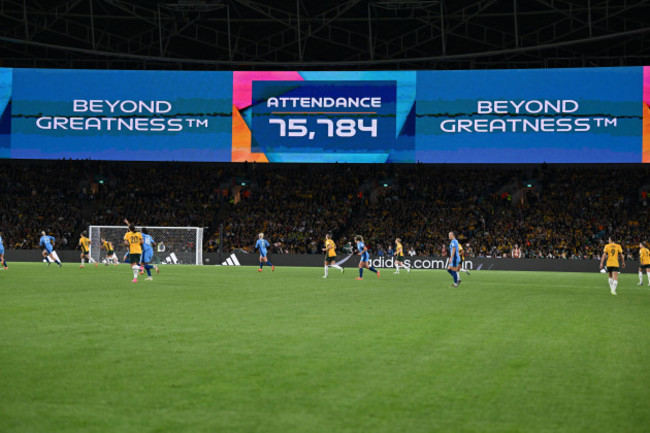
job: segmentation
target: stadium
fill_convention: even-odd
[[[598,0],[405,0],[333,1],[180,0],[158,1],[86,0],[0,1],[0,432],[644,432],[650,424],[650,211],[650,1]]]

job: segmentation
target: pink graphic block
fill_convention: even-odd
[[[233,104],[240,110],[244,109],[252,104],[252,85],[253,81],[304,81],[298,72],[294,71],[235,71],[233,74]]]

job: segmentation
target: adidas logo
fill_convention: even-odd
[[[220,265],[233,266],[240,266],[240,263],[237,258],[235,254],[231,254],[229,258],[228,258]]]

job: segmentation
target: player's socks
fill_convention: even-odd
[[[131,266],[133,267],[132,268],[134,279],[134,281],[137,281],[137,277],[139,272],[139,266],[135,264]]]
[[[608,282],[609,284],[610,290],[612,290],[613,284],[613,280],[612,278],[608,278]]]
[[[327,277],[328,275],[328,267],[326,264],[324,267],[324,276]]]
[[[639,285],[642,285],[643,283],[643,274],[641,271],[638,273],[639,277]]]
[[[453,271],[450,270],[452,269],[447,269],[447,271],[452,277],[453,279]],[[454,277],[454,281],[455,283],[455,279]]]
[[[2,264],[4,268],[8,268],[7,262],[3,259]]]
[[[96,262],[91,256],[88,260],[88,263],[96,263]]]
[[[148,264],[145,264],[144,267],[149,277],[151,277],[151,269],[153,269],[153,266]]]
[[[273,267],[272,263],[269,261],[266,262],[267,266],[272,267]]]
[[[363,268],[359,268],[359,278],[363,278]]]
[[[333,265],[329,265],[332,267],[339,270],[343,271],[343,268],[336,264],[331,264]]]
[[[81,261],[81,265],[83,266],[85,262],[85,261],[82,257]]]
[[[264,262],[260,262],[260,270],[262,270]]]
[[[452,271],[452,275],[455,284],[458,284],[460,281],[458,274],[456,271]]]
[[[379,273],[378,272],[374,267],[369,267],[369,270],[375,273]]]

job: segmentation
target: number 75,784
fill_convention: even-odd
[[[327,126],[327,137],[354,137],[359,132],[369,132],[371,137],[377,137],[377,119],[368,119],[364,121],[364,119],[340,119],[335,121],[331,119],[317,119],[315,123]],[[276,118],[270,118],[268,124],[275,124],[279,125],[279,137],[303,137],[307,136],[309,139],[313,139],[315,135],[315,131],[310,131],[307,126],[307,119],[296,118],[287,120]]]

